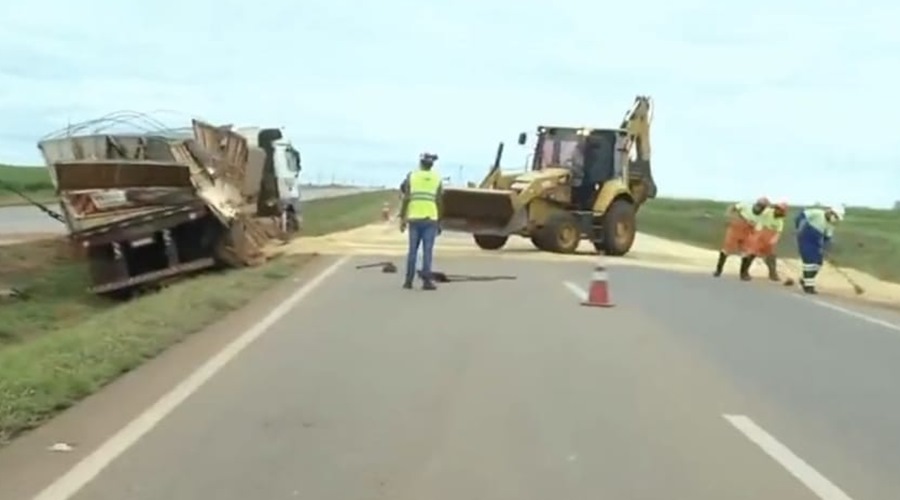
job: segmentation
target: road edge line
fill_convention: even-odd
[[[242,333],[206,361],[188,376],[104,442],[96,449],[36,495],[32,500],[67,500],[76,494],[117,458],[137,442],[244,350],[289,312],[352,257],[345,255],[316,275],[309,281],[276,306],[256,324]]]
[[[854,500],[814,468],[748,417],[744,415],[722,414],[722,417],[788,472],[797,479],[822,500]]]
[[[841,313],[872,324],[880,326],[900,333],[900,325],[850,309],[819,299],[802,296],[792,295],[797,299],[806,301],[815,305]]]

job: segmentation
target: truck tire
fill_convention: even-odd
[[[562,212],[550,216],[545,225],[539,229],[536,238],[545,248],[542,249],[553,252],[567,254],[574,253],[577,249],[581,239],[581,231],[577,220],[574,215],[566,212]]]
[[[503,236],[483,234],[474,234],[474,240],[479,247],[484,250],[499,250],[508,242],[508,236]]]
[[[632,247],[636,233],[636,216],[634,204],[624,199],[617,199],[612,202],[603,217],[602,238],[600,243],[595,242],[595,248],[599,246],[598,250],[602,250],[606,255],[615,256],[625,255]]]

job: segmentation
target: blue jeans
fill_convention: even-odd
[[[417,259],[420,243],[423,251],[422,266],[422,275],[425,281],[430,281],[431,277],[434,244],[437,236],[439,227],[437,221],[427,220],[412,220],[408,221],[409,244],[408,248],[405,283],[412,283],[414,279],[416,271]]]

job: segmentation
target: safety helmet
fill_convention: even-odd
[[[427,152],[424,152],[420,154],[419,160],[420,164],[425,165],[433,165],[436,160],[438,159],[438,155]]]
[[[784,202],[780,202],[774,205],[774,214],[777,216],[785,216],[788,210],[788,205]]]
[[[843,204],[837,204],[829,206],[828,211],[833,214],[837,221],[842,221],[845,217],[846,210]]]

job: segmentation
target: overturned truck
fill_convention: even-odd
[[[155,287],[175,277],[219,266],[241,266],[254,265],[265,261],[264,246],[270,238],[281,236],[261,216],[283,221],[282,212],[296,213],[294,204],[284,202],[276,176],[299,176],[299,154],[286,155],[293,167],[279,174],[274,156],[279,151],[270,147],[251,152],[246,137],[227,126],[219,127],[195,120],[189,134],[112,134],[64,135],[41,140],[39,146],[59,196],[60,205],[71,239],[88,261],[92,293],[125,297],[147,287]],[[259,142],[269,145],[281,137],[280,129],[261,129]]]

